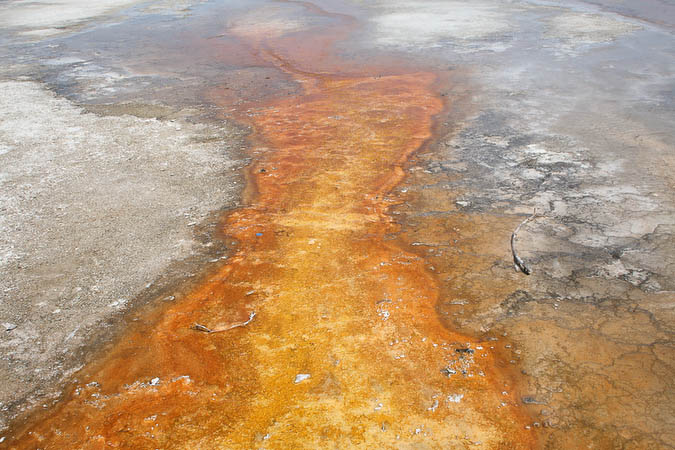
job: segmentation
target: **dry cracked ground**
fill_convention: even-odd
[[[671,1],[407,0],[375,1],[168,0],[44,1],[5,0],[0,7],[0,448],[529,448],[662,449],[675,447],[675,7]],[[527,218],[513,243],[532,274],[514,269],[511,234]]]

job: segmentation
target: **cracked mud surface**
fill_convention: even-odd
[[[162,302],[168,289],[128,302],[148,307],[128,316],[128,325],[112,327],[102,337],[120,336],[99,350],[96,359],[75,375],[57,407],[16,420],[3,442],[11,448],[117,446],[140,448],[404,447],[449,448],[671,448],[675,443],[673,368],[675,221],[673,130],[673,7],[655,2],[333,2],[260,2],[206,2],[200,5],[138,4],[100,29],[73,20],[78,33],[44,31],[3,38],[24,55],[2,54],[6,83],[66,112],[63,121],[90,121],[96,128],[79,141],[121,134],[129,137],[114,147],[122,157],[142,135],[162,136],[160,142],[189,142],[189,148],[151,150],[167,161],[181,161],[182,151],[196,152],[201,159],[179,164],[189,172],[229,163],[212,151],[224,139],[242,139],[233,129],[223,131],[222,118],[250,131],[245,205],[218,223],[213,214],[199,240],[220,249],[214,253],[163,252],[164,261],[188,257],[193,268],[238,242],[234,256],[181,288],[176,302]],[[6,339],[4,346],[28,367],[51,368],[51,376],[23,380],[26,392],[54,392],[72,359],[35,358],[33,345]],[[207,169],[198,204],[202,215],[235,201],[216,190],[232,177],[212,178]],[[112,316],[106,295],[143,284],[131,278],[80,305],[97,321]],[[160,276],[162,265],[140,256],[127,243],[110,256],[130,261],[129,274],[147,266],[150,278]],[[515,246],[533,273],[529,277],[514,271],[509,243],[512,232],[535,208],[540,215],[521,228]],[[184,224],[177,220],[144,235],[143,240],[179,241]],[[68,337],[65,327],[47,325],[52,315],[25,313],[44,336]],[[196,322],[217,330],[242,322],[255,310],[251,324],[215,335],[189,329]],[[2,315],[35,309],[37,295],[28,290],[21,309],[7,307]],[[144,185],[134,171],[157,163],[142,159],[126,170],[136,188]],[[15,169],[41,167],[48,180],[55,167],[22,161]],[[0,122],[15,143],[17,130],[11,115]],[[89,286],[87,269],[73,263],[74,278]],[[14,395],[11,415],[27,405],[24,392]],[[77,107],[43,90],[36,80],[83,106]],[[179,271],[162,272],[167,287],[180,280]],[[50,237],[52,251],[62,252],[69,244]],[[60,218],[49,201],[42,220]],[[64,297],[56,294],[50,304],[64,311]],[[95,332],[78,334],[80,348]],[[87,172],[104,182],[94,163]],[[180,39],[164,40],[168,28]],[[236,239],[219,241],[218,231]],[[161,168],[151,184],[162,183]],[[27,280],[39,271],[21,271]],[[13,111],[9,99],[1,111]]]
[[[448,296],[439,302],[438,311],[456,329],[509,340],[501,346],[511,352],[508,362],[523,373],[521,401],[533,415],[531,427],[538,429],[542,445],[548,448],[670,448],[674,442],[672,414],[673,392],[673,263],[675,206],[672,195],[672,131],[672,96],[649,98],[644,93],[662,90],[673,78],[661,76],[660,59],[655,56],[651,68],[643,66],[631,52],[614,48],[603,54],[596,48],[584,48],[588,42],[607,42],[607,27],[599,26],[596,34],[586,30],[557,37],[562,45],[550,54],[533,54],[526,64],[531,68],[538,58],[558,60],[556,70],[567,69],[564,79],[543,68],[540,75],[511,67],[503,75],[495,70],[482,75],[489,83],[473,101],[475,112],[419,157],[403,190],[409,198],[398,212],[418,254],[425,256],[443,281]],[[510,235],[515,226],[536,209],[541,216],[527,224],[518,235],[517,249],[534,272],[529,278],[515,272],[508,256]],[[629,94],[620,96],[616,85],[599,86],[592,73],[621,72],[612,76]],[[637,29],[638,24],[614,26],[615,30]],[[555,23],[565,22],[572,12],[555,17]],[[623,65],[612,61],[621,53]],[[646,75],[637,83],[635,72]],[[583,58],[574,64],[566,58]]]

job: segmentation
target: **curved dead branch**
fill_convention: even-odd
[[[525,263],[518,255],[515,248],[515,241],[517,237],[517,234],[522,226],[529,221],[538,216],[535,208],[532,215],[527,218],[520,223],[513,232],[511,236],[511,247],[513,258],[514,263],[516,270],[521,272],[527,275],[531,275],[531,270]]]
[[[251,313],[248,320],[243,322],[237,323],[225,328],[217,329],[211,329],[203,325],[196,323],[191,327],[194,330],[209,333],[217,333],[227,331],[238,327],[242,327],[247,325],[253,320],[256,315],[255,311]]]

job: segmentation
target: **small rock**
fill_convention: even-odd
[[[157,386],[160,382],[160,378],[158,377],[154,377],[149,383],[149,385],[153,386]]]
[[[474,350],[469,348],[459,348],[455,349],[455,352],[459,353],[472,354],[474,353]]]
[[[462,399],[464,396],[464,394],[452,394],[447,396],[447,401],[453,403],[460,403]]]
[[[297,374],[295,378],[294,383],[297,384],[302,382],[310,378],[312,376],[309,374]]]
[[[456,370],[452,369],[453,368],[446,367],[441,370],[441,373],[447,377],[451,377],[452,375],[456,374]]]

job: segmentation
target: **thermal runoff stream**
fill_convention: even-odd
[[[273,40],[250,40],[262,57],[300,86],[300,92],[253,107],[240,107],[235,115],[252,128],[247,206],[228,214],[223,220],[223,234],[239,243],[237,250],[221,267],[174,304],[147,314],[141,325],[133,325],[111,348],[77,375],[77,382],[59,404],[22,425],[5,444],[12,448],[436,448],[530,448],[536,445],[508,374],[497,368],[494,341],[481,342],[447,328],[439,321],[435,307],[441,296],[436,278],[422,258],[405,250],[389,237],[400,228],[387,210],[398,201],[392,190],[404,179],[407,160],[433,138],[434,118],[454,102],[436,92],[436,74],[422,71],[379,73],[364,66],[359,73],[335,74],[322,70],[313,71],[308,54],[294,59],[289,44],[277,55]]]

